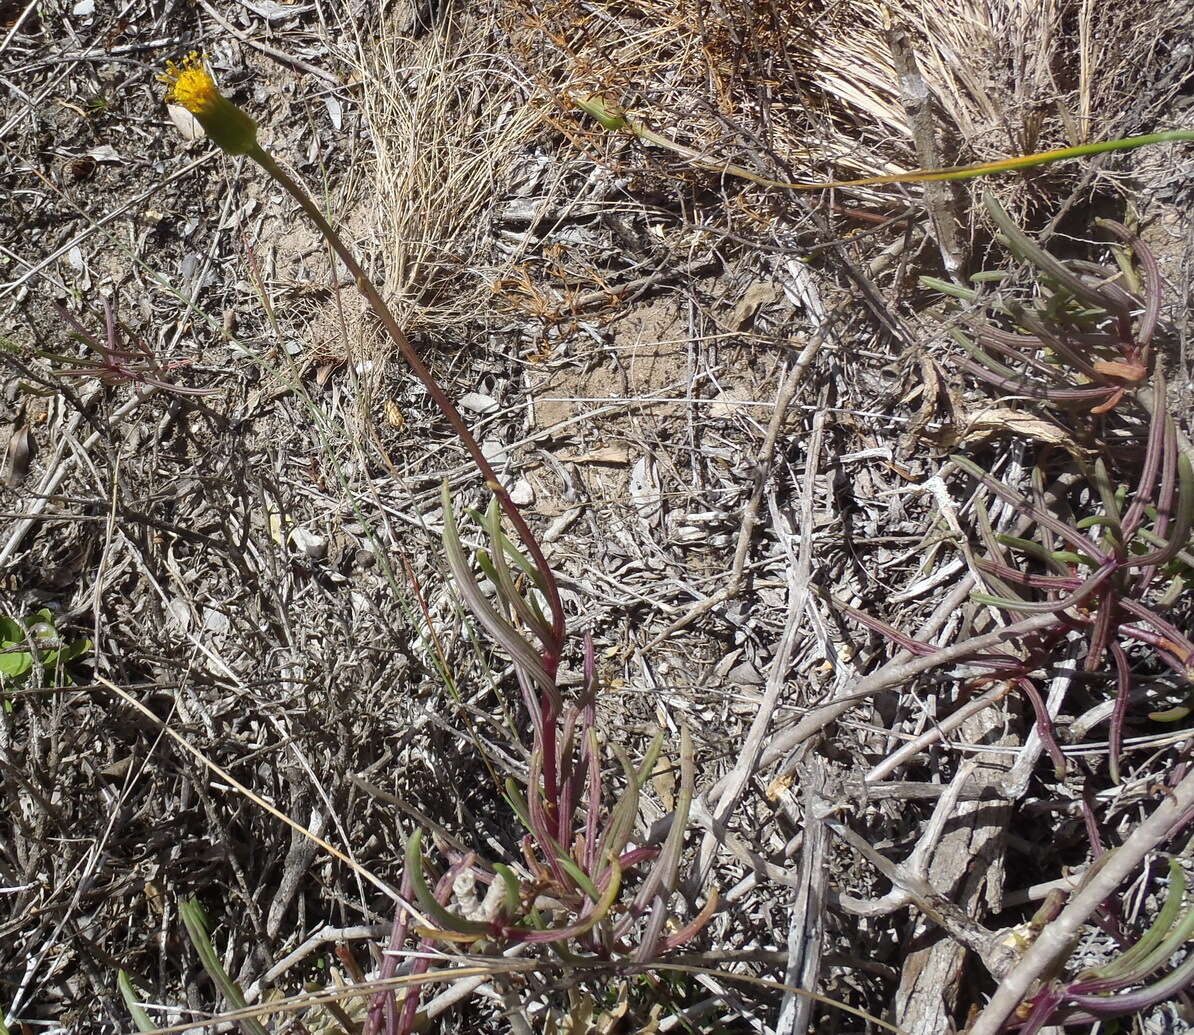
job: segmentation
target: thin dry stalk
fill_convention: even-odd
[[[1058,916],[1045,927],[1015,968],[1003,978],[997,990],[969,1031],[969,1035],[997,1035],[1007,1019],[1030,993],[1035,983],[1059,965],[1072,949],[1074,940],[1091,915],[1113,895],[1121,883],[1135,873],[1144,857],[1167,839],[1176,824],[1194,805],[1194,770],[1165,795],[1153,813],[1137,826],[1120,847],[1109,852],[1081,889],[1072,897]]]

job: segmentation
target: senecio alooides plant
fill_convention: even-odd
[[[953,466],[979,483],[1016,518],[1022,534],[996,533],[985,500],[976,496],[975,523],[984,552],[974,560],[986,585],[973,599],[1017,618],[1035,614],[1055,614],[1057,625],[1035,634],[1028,655],[1037,666],[1052,658],[1075,629],[1087,639],[1081,669],[1091,674],[1110,664],[1115,704],[1110,720],[1109,767],[1116,782],[1129,701],[1148,697],[1138,692],[1130,651],[1143,647],[1184,685],[1194,681],[1194,642],[1165,614],[1180,603],[1194,569],[1190,538],[1194,522],[1194,475],[1189,444],[1184,442],[1168,406],[1166,380],[1154,346],[1162,305],[1162,282],[1156,259],[1138,236],[1116,221],[1097,221],[1113,237],[1114,266],[1056,257],[1027,236],[989,195],[984,202],[1008,249],[1029,268],[1037,296],[1029,301],[1010,296],[991,298],[988,309],[1004,326],[996,326],[973,309],[961,315],[970,333],[953,332],[967,354],[958,361],[965,371],[1006,393],[1070,415],[1071,424],[1090,439],[1094,455],[1077,460],[1066,508],[1048,508],[1045,472],[1037,465],[1030,497],[1001,481],[966,456],[952,457]],[[1038,694],[1030,692],[1042,737],[1060,769],[1064,764]],[[987,299],[981,292],[929,280],[929,285],[979,306]],[[1130,428],[1109,429],[1101,425],[1130,403],[1138,410]],[[1184,719],[1190,709],[1153,703],[1151,718]],[[1109,430],[1119,431],[1129,444],[1115,449],[1110,445]],[[1022,665],[1017,678],[1029,690]],[[1130,444],[1144,433],[1143,449]],[[995,278],[979,273],[978,283]]]
[[[565,692],[559,670],[570,648],[560,588],[541,546],[457,409],[419,355],[366,272],[311,198],[259,143],[255,120],[220,93],[201,56],[166,64],[167,101],[185,107],[224,152],[249,159],[283,188],[326,238],[410,369],[426,389],[480,472],[490,499],[463,535],[448,486],[442,492],[444,554],[452,579],[473,618],[511,662],[529,724],[524,767],[505,783],[505,798],[522,832],[503,861],[439,843],[429,852],[418,827],[407,838],[396,917],[377,981],[355,991],[371,996],[361,1031],[404,1034],[428,1023],[431,1007],[420,1010],[422,984],[452,975],[452,952],[463,953],[498,987],[502,965],[639,974],[652,990],[670,955],[696,938],[719,907],[716,889],[692,887],[680,876],[695,781],[694,748],[688,729],[680,727],[678,793],[661,842],[638,834],[641,794],[664,749],[660,733],[636,761],[622,745],[603,741],[596,718],[600,685],[591,638],[574,651],[583,673],[579,693]],[[1083,673],[1102,679],[1111,700],[1109,774],[1118,781],[1124,727],[1133,706],[1152,697],[1137,685],[1140,668],[1164,668],[1186,684],[1194,677],[1194,644],[1172,613],[1191,572],[1194,483],[1190,449],[1169,411],[1156,347],[1163,279],[1143,241],[1119,223],[1100,223],[1113,239],[1114,267],[1056,258],[1021,231],[992,199],[985,203],[1009,250],[1031,269],[1035,295],[986,291],[1003,273],[979,274],[973,287],[927,282],[967,306],[956,333],[962,369],[1002,393],[1065,412],[1072,423],[1122,421],[1129,460],[1087,449],[1066,485],[1077,507],[1057,508],[1046,502],[1049,474],[1039,465],[1028,495],[965,457],[953,457],[951,470],[975,497],[973,539],[964,549],[980,585],[974,601],[1023,631],[1014,650],[965,656],[980,682],[1004,681],[1031,701],[1042,741],[1060,772],[1066,763],[1040,690],[1072,643],[1081,643]],[[1111,961],[1067,979],[1061,976],[1081,927],[1155,847],[1194,817],[1194,771],[1175,774],[1166,797],[1120,846],[1105,853],[1063,908],[1045,908],[1032,924],[997,932],[980,931],[967,915],[948,920],[976,945],[1000,948],[986,962],[999,987],[972,1030],[990,1035],[1012,1022],[1029,1031],[1072,1017],[1099,1019],[1139,1009],[1183,989],[1194,975],[1192,957],[1173,967],[1194,926],[1181,870],[1171,870],[1168,896],[1154,923]],[[856,182],[874,184],[964,178],[1194,136],[1180,130],[968,167],[928,170]],[[218,960],[197,902],[182,909],[187,932],[212,980],[235,1009],[246,1000]],[[701,155],[645,128],[605,102],[591,98],[581,106],[607,129],[626,131],[699,162]],[[157,369],[128,368],[134,359],[110,333],[110,349],[97,348],[108,377],[160,378]],[[924,659],[941,650],[842,604],[844,612]],[[830,184],[770,182],[731,165],[716,168],[775,189],[821,189]],[[151,1024],[125,975],[120,988],[139,1029]],[[1184,717],[1183,701],[1154,701],[1153,717]],[[850,843],[878,866],[888,864],[856,835]],[[262,1030],[247,1007],[235,1016],[250,1031]],[[509,1012],[515,1030],[531,1030],[514,1003]],[[849,827],[827,820],[848,841]],[[563,1030],[551,1017],[544,1030]]]
[[[635,843],[641,793],[660,756],[664,737],[658,733],[637,764],[620,744],[604,744],[595,720],[599,685],[592,642],[586,636],[581,652],[584,676],[580,695],[567,698],[556,679],[567,645],[565,615],[557,583],[539,543],[501,483],[461,415],[412,346],[370,278],[312,200],[259,143],[255,121],[220,93],[202,58],[194,52],[178,63],[167,63],[167,101],[183,107],[198,119],[209,139],[229,154],[247,156],[277,182],[319,229],[349,271],[398,351],[428,392],[479,469],[492,500],[484,514],[473,514],[488,543],[474,552],[464,546],[447,484],[443,490],[443,542],[449,569],[462,598],[479,624],[510,658],[531,726],[525,776],[505,782],[506,799],[524,830],[517,861],[483,861],[478,853],[450,854],[439,864],[425,853],[423,833],[416,828],[408,839],[398,913],[381,977],[392,978],[408,937],[417,949],[410,973],[426,973],[432,964],[431,948],[457,945],[477,957],[548,950],[556,963],[602,962],[641,969],[690,941],[707,923],[719,904],[716,890],[705,891],[703,905],[687,920],[674,913],[684,842],[695,779],[693,745],[687,728],[680,730],[680,787],[664,841],[654,846]],[[384,991],[373,996],[364,1031],[411,1031],[419,1022],[417,988],[403,993]],[[503,530],[503,518],[516,530],[513,538]]]

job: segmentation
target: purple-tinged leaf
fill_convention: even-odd
[[[1064,388],[1067,384],[1062,373],[1057,367],[1046,362],[1027,350],[1040,350],[1043,344],[1038,338],[1007,333],[985,324],[974,322],[970,326],[976,337],[975,348],[966,350],[978,361],[985,362],[986,349],[993,349],[1006,358],[1023,363],[1037,374],[1047,379],[1052,385],[1043,385],[1041,389]],[[992,369],[1014,378],[1021,377],[1018,371],[1002,365],[991,364]],[[961,343],[959,336],[955,334],[953,338]]]
[[[1041,527],[1049,529],[1080,552],[1088,555],[1102,565],[1109,557],[1087,538],[1054,517],[1036,507],[1020,493],[996,479],[968,458],[956,454],[951,456],[951,461],[960,469],[982,483],[998,496],[1027,516],[1031,516]]]
[[[540,784],[542,773],[542,752],[537,748],[530,756],[527,787],[528,791],[527,801],[532,831],[538,843],[539,849],[545,858],[556,880],[565,888],[570,886],[565,872],[557,859],[565,853],[553,835],[550,819],[544,806]]]
[[[1116,564],[1111,561],[1106,563],[1082,583],[1071,593],[1064,597],[1040,602],[999,602],[995,606],[1030,614],[1045,614],[1064,611],[1083,603],[1105,582],[1115,573]],[[973,593],[972,599],[979,600],[987,594]]]
[[[1027,308],[1014,307],[1012,316],[1024,327],[1040,338],[1043,345],[1059,356],[1088,379],[1095,382],[1102,380],[1098,371],[1081,353],[1062,337],[1053,333],[1051,328],[1036,314]]]
[[[860,624],[882,635],[903,649],[917,656],[928,656],[940,649],[940,647],[917,640],[886,623],[853,607],[836,597],[831,596],[823,591],[817,591],[835,607]]]
[[[1091,625],[1091,630],[1087,652],[1083,664],[1084,672],[1095,672],[1100,666],[1105,652],[1112,636],[1116,613],[1114,596],[1107,587],[1102,587],[1099,592],[1099,604]]]
[[[664,951],[670,951],[683,946],[700,932],[712,918],[719,904],[720,899],[717,887],[710,887],[705,903],[701,910],[691,922],[674,933],[665,940],[663,947]]]
[[[1114,640],[1109,643],[1109,648],[1116,670],[1116,698],[1110,722],[1108,739],[1110,776],[1113,783],[1119,784],[1120,780],[1119,758],[1122,752],[1123,730],[1130,698],[1131,682],[1131,674],[1127,656],[1120,644]]]
[[[1050,986],[1036,995],[1032,1002],[1028,1015],[1018,1029],[1023,1035],[1035,1035],[1048,1024],[1064,1000],[1062,994],[1054,987]]]
[[[491,933],[491,927],[487,924],[468,920],[449,911],[433,895],[424,878],[421,846],[422,831],[416,828],[408,841],[405,857],[406,872],[410,875],[411,886],[416,900],[424,913],[445,931],[468,936],[471,941]]]
[[[600,755],[598,741],[594,730],[590,724],[586,729],[589,788],[584,839],[584,866],[589,872],[593,872],[596,866],[597,855],[598,824],[602,806],[602,785],[600,769]]]
[[[1113,996],[1083,995],[1068,995],[1067,999],[1093,1016],[1102,1019],[1139,1012],[1171,999],[1184,990],[1194,981],[1194,951],[1191,951],[1179,966],[1163,978],[1151,985],[1137,991],[1117,994]]]
[[[1178,493],[1172,527],[1168,532],[1168,542],[1166,546],[1147,554],[1130,558],[1125,563],[1125,567],[1158,567],[1166,563],[1189,546],[1194,525],[1194,474],[1189,457],[1183,453],[1177,458]]]
[[[1017,685],[1029,700],[1033,708],[1035,719],[1035,727],[1045,749],[1054,763],[1055,771],[1059,779],[1068,771],[1065,758],[1056,739],[1052,718],[1034,683],[1026,677],[1021,677],[1015,680]]]
[[[1162,372],[1158,368],[1154,386],[1154,400],[1145,457],[1134,498],[1122,520],[1123,532],[1120,542],[1125,542],[1136,532],[1145,517],[1153,496],[1155,486],[1162,464],[1168,422],[1169,418],[1165,409],[1165,381]],[[1163,505],[1168,506],[1172,503],[1166,501]]]
[[[405,945],[410,917],[407,908],[400,902],[396,907],[393,925],[387,951],[383,953],[377,979],[384,981],[394,977],[397,973],[400,960],[398,953]],[[371,1000],[363,1035],[378,1035],[384,1015],[386,1035],[397,1035],[398,1018],[393,989],[388,989],[375,993]],[[400,898],[407,902],[413,895],[409,874],[404,871],[400,887]]]
[[[643,862],[657,858],[661,852],[658,848],[647,846],[641,846],[624,851],[617,860],[624,873]]]

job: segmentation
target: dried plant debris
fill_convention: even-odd
[[[1194,31],[1181,4],[968,3],[357,2],[105,6],[50,0],[0,9],[4,197],[0,233],[0,1033],[240,1029],[254,1032],[907,1031],[1185,1031],[1190,1025],[1194,491],[1187,306],[1190,295],[1189,146],[1173,142],[980,180],[785,192],[767,181],[859,178],[1190,127]],[[525,528],[497,507],[458,433],[343,265],[290,201],[182,112],[210,101],[209,81],[336,229],[449,402]],[[168,108],[158,77],[170,61],[196,76]]]

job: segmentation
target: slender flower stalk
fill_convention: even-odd
[[[311,198],[258,142],[255,121],[220,93],[200,56],[192,51],[181,63],[167,62],[165,75],[158,78],[169,85],[165,100],[180,105],[196,117],[211,140],[228,153],[250,157],[286,191],[314,223],[353,276],[358,290],[362,293],[413,373],[419,378],[470,455],[496,500],[517,530],[542,576],[542,585],[551,612],[550,639],[543,649],[543,666],[552,677],[558,666],[565,638],[564,613],[556,581],[537,540],[488,461],[460,413],[419,356],[375,285]]]
[[[1009,172],[1109,152],[1130,150],[1155,144],[1194,141],[1194,131],[1175,130],[1086,144],[975,164],[915,170],[903,173],[844,180],[794,182],[770,179],[728,162],[710,161],[707,153],[687,146],[665,135],[650,130],[601,96],[573,97],[575,105],[600,124],[605,130],[630,134],[645,142],[664,148],[691,161],[695,166],[723,175],[729,175],[764,186],[792,190],[824,190],[832,188],[961,180]]]

